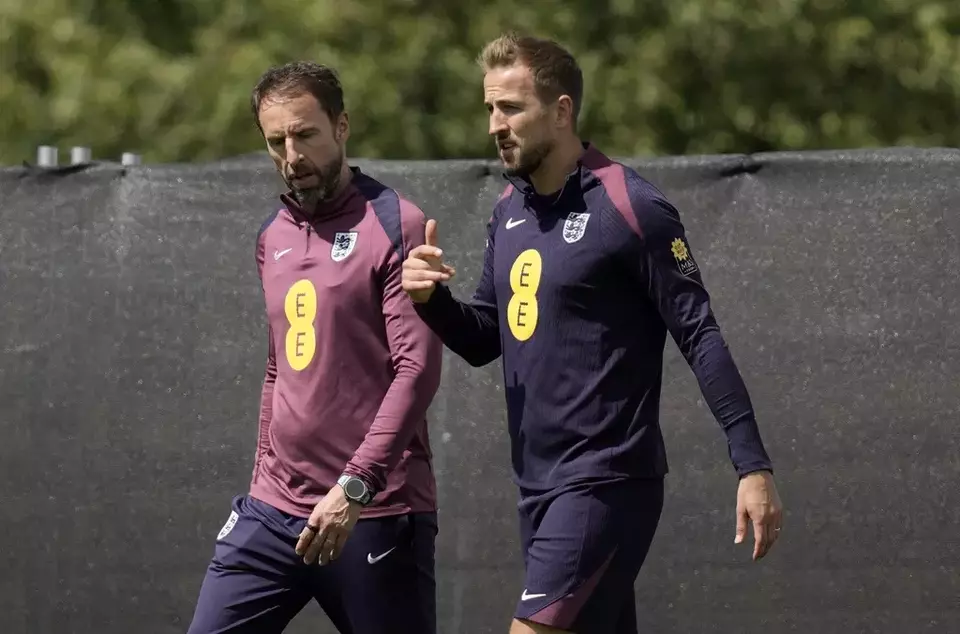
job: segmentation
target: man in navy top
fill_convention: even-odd
[[[553,42],[507,34],[487,45],[480,57],[491,135],[495,138],[508,183],[490,218],[482,274],[473,298],[467,303],[454,298],[443,282],[454,276],[437,245],[435,220],[427,221],[426,244],[412,250],[404,264],[403,287],[417,304],[417,311],[449,348],[475,367],[502,358],[515,479],[521,493],[520,522],[527,574],[510,633],[573,632],[584,634],[637,632],[633,586],[660,520],[667,463],[658,419],[664,346],[668,331],[682,351],[728,440],[729,454],[738,475],[736,543],[742,541],[752,520],[755,539],[753,558],[760,559],[775,541],[781,524],[781,506],[749,396],[714,318],[701,274],[677,211],[656,188],[626,166],[613,161],[577,136],[576,123],[582,97],[582,75],[573,57]]]
[[[345,146],[350,131],[340,83],[333,69],[310,63],[294,63],[265,72],[253,93],[253,113],[272,157],[289,190],[258,231],[255,252],[268,317],[268,354],[260,408],[259,431],[249,494],[235,499],[204,579],[189,634],[280,633],[309,600],[316,600],[340,632],[347,634],[435,633],[434,543],[437,532],[436,491],[425,415],[439,385],[442,343],[419,318],[401,286],[401,266],[407,252],[425,242],[423,212],[393,190],[347,164]]]

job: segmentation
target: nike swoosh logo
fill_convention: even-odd
[[[526,588],[521,597],[521,601],[525,601],[533,599],[540,598],[547,596],[545,593],[537,594],[528,594]]]
[[[274,260],[278,260],[284,255],[292,251],[292,248],[288,248],[282,251],[275,251],[274,256]]]
[[[506,223],[505,228],[510,229],[524,223],[526,219],[515,220],[511,218]]]
[[[368,553],[367,560],[369,564],[374,564],[378,562],[384,558],[392,552],[397,547],[394,547],[378,556],[374,557],[372,553]]]

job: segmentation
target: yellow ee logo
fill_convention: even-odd
[[[310,281],[303,279],[293,284],[286,294],[284,305],[285,311],[290,327],[286,335],[286,356],[289,364],[295,371],[301,371],[307,367],[315,355],[316,347],[316,332],[313,325],[317,312],[317,296],[316,289]]]
[[[509,327],[514,337],[520,341],[525,341],[533,335],[537,324],[538,316],[538,306],[536,294],[540,283],[542,270],[542,260],[539,252],[534,249],[528,249],[520,254],[516,259],[510,270],[510,283],[513,294],[510,299],[507,308],[507,318]]]

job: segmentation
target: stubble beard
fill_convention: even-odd
[[[527,149],[521,149],[518,145],[517,162],[514,167],[505,166],[505,171],[508,176],[524,178],[528,177],[538,169],[552,150],[554,145],[552,141],[544,141]]]
[[[317,168],[314,173],[317,177],[318,185],[306,188],[297,188],[290,178],[287,183],[294,198],[303,209],[314,210],[319,204],[329,201],[335,196],[340,184],[343,162],[343,156],[339,156],[322,168]]]

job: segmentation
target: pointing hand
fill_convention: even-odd
[[[444,282],[450,280],[455,274],[455,270],[442,262],[443,251],[437,246],[437,222],[431,219],[426,222],[425,235],[425,244],[414,248],[409,254],[402,267],[402,288],[414,302],[423,303],[429,300],[438,282]]]

